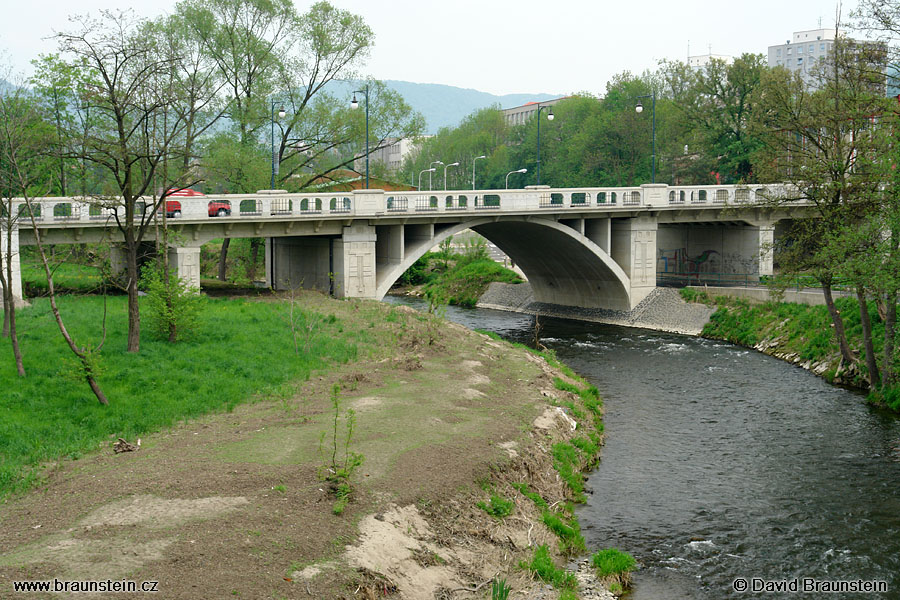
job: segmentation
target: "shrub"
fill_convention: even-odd
[[[193,288],[174,271],[169,273],[167,282],[161,266],[154,266],[143,269],[142,283],[147,292],[147,307],[146,318],[149,330],[154,338],[173,342],[188,338],[196,332],[205,303],[204,297],[200,296],[198,288]]]
[[[501,519],[511,514],[515,506],[515,502],[497,495],[491,495],[489,502],[480,501],[476,505],[490,515],[496,518]]]

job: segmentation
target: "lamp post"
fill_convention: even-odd
[[[272,99],[271,104],[271,146],[272,150],[271,169],[270,189],[275,189],[276,161],[277,158],[274,139],[275,117],[275,106],[281,102]],[[278,117],[283,118],[287,115],[284,106],[282,104],[278,112]]]
[[[353,97],[350,105],[352,110],[358,108],[359,104],[356,98],[356,93],[360,93],[364,94],[366,103],[365,114],[365,123],[366,127],[365,131],[366,143],[366,189],[369,189],[369,87],[367,84],[363,90],[357,90],[353,92]]]
[[[447,187],[447,168],[455,166],[459,166],[460,162],[455,162],[444,166],[444,188],[445,192],[448,188]]]
[[[516,170],[509,172],[506,176],[506,189],[508,189],[508,181],[509,177],[511,174],[520,173],[525,173],[527,172],[527,168],[521,168],[523,169]]]
[[[655,104],[656,96],[654,91],[652,94],[644,95],[636,97],[637,101],[635,108],[636,112],[640,113],[644,110],[641,101],[642,98],[652,98],[652,154],[651,177],[651,183],[655,183],[655,169],[656,165],[655,154],[655,142],[656,138],[655,131]]]
[[[432,173],[436,170],[433,165],[443,165],[445,164],[441,161],[434,161],[430,163],[430,168],[431,166],[429,177],[429,191],[432,191],[432,177],[431,173]]]
[[[537,113],[537,162],[536,171],[537,185],[540,185],[540,168],[541,164],[540,153],[540,114],[542,110],[546,108],[549,109],[547,117],[548,121],[552,121],[554,119],[554,115],[550,106],[542,106],[539,102]]]
[[[482,156],[475,157],[473,160],[472,179],[472,189],[474,190],[476,189],[475,170],[475,164],[477,160],[481,159],[485,159],[488,158],[484,155],[480,155]]]
[[[419,175],[418,184],[418,190],[421,191],[421,178],[423,173],[425,172],[429,172],[429,177],[431,177],[431,173],[435,172],[435,168],[429,168],[431,169],[427,169],[420,171]]]

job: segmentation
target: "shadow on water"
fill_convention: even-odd
[[[607,437],[600,466],[589,477],[589,502],[577,511],[590,548],[614,546],[632,553],[644,565],[631,600],[789,597],[793,594],[736,593],[731,586],[737,577],[785,580],[808,577],[823,580],[882,580],[889,586],[886,594],[835,594],[840,598],[900,598],[900,419],[868,406],[859,394],[831,386],[807,372],[770,357],[726,343],[637,329],[544,318],[542,343],[556,351],[560,359],[598,386],[605,400]],[[490,330],[514,341],[529,342],[532,336],[531,316],[476,309],[448,308],[447,317],[469,327]]]

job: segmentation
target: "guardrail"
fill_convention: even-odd
[[[786,196],[784,187],[779,185],[731,186],[668,186],[664,184],[649,184],[638,187],[552,189],[538,186],[517,190],[406,192],[390,192],[371,190],[325,194],[287,194],[264,190],[255,194],[171,197],[166,201],[168,219],[190,221],[214,219],[265,219],[343,217],[377,217],[381,215],[496,211],[517,213],[558,211],[563,212],[624,211],[642,208],[678,209],[748,205],[766,203]],[[123,208],[110,198],[41,198],[32,202],[35,218],[45,226],[56,224],[63,226],[80,223],[97,225],[115,220],[116,214],[123,216]],[[135,219],[146,219],[155,202],[149,199],[138,202]],[[15,201],[19,215],[27,217],[27,208],[22,201]]]

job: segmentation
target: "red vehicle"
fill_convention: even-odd
[[[186,197],[199,197],[206,196],[202,193],[191,189],[185,189],[173,192],[166,200],[166,216],[170,218],[177,218],[181,217],[182,211],[182,206],[180,201],[173,198]],[[208,217],[215,217],[230,216],[231,212],[231,206],[229,201],[210,201],[208,204]]]

